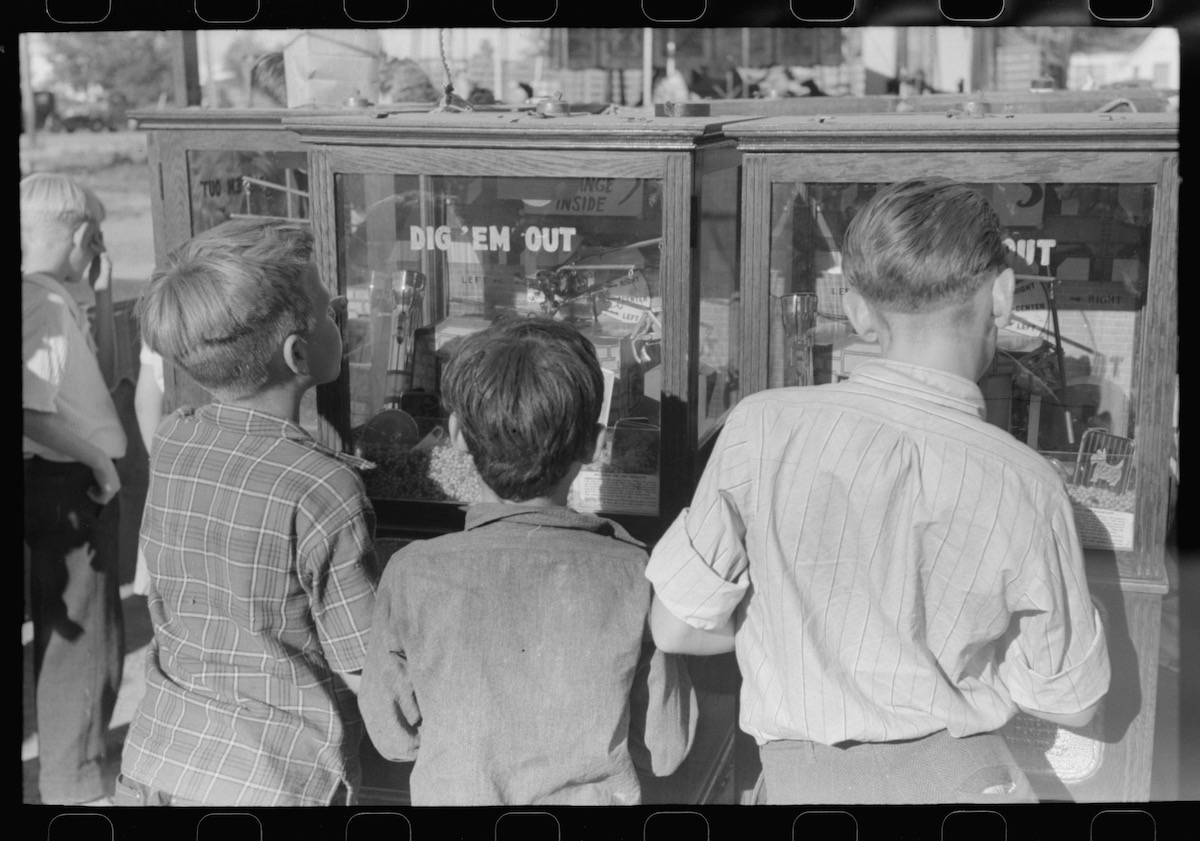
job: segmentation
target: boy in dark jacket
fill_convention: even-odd
[[[639,804],[640,788],[635,765],[660,776],[673,772],[689,752],[698,710],[683,661],[655,649],[645,624],[651,589],[644,576],[646,551],[616,523],[566,507],[568,490],[582,464],[592,461],[600,446],[603,379],[593,346],[573,326],[546,318],[505,319],[465,339],[444,372],[443,389],[453,444],[471,454],[485,486],[485,501],[469,506],[465,531],[411,544],[392,556],[380,584],[360,702],[370,737],[385,758],[415,761],[410,784],[413,805],[554,804]]]

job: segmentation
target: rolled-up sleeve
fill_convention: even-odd
[[[324,654],[331,668],[339,672],[356,672],[362,668],[375,601],[375,556],[373,543],[374,513],[366,497],[360,494],[347,494],[339,505],[337,525],[312,529],[312,536],[302,544],[301,555],[310,574],[308,581],[311,610]]]
[[[660,601],[676,617],[701,630],[713,630],[725,624],[744,596],[749,586],[748,560],[745,542],[747,520],[751,515],[757,447],[745,439],[744,431],[747,427],[744,416],[734,411],[722,433],[694,495],[691,506],[683,510],[654,548],[646,572]]]
[[[1010,639],[999,673],[1014,702],[1029,711],[1069,714],[1086,709],[1101,699],[1109,688],[1111,672],[1102,617],[1090,595],[1085,576],[1083,560],[1069,503],[1062,503],[1052,518],[1045,559],[1034,567],[1034,573],[1023,584],[1014,610],[1020,618],[1017,632]]]
[[[396,573],[401,562],[395,557],[386,568],[378,591],[358,701],[369,737],[381,756],[393,761],[415,761],[419,742],[419,726],[421,716],[409,674],[405,645],[396,614],[398,603],[396,596]]]
[[[630,697],[630,754],[636,766],[657,776],[665,776],[675,772],[691,750],[699,717],[697,697],[683,656],[664,653],[656,648],[651,639],[644,642]]]

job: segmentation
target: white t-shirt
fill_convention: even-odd
[[[165,392],[163,364],[163,358],[143,343],[140,350],[139,360],[142,365],[150,365],[152,368],[155,382],[160,392]]]
[[[125,433],[97,361],[87,320],[65,287],[58,281],[47,275],[33,273],[22,276],[22,322],[23,408],[58,414],[75,434],[95,445],[111,458],[116,459],[125,455],[127,441]],[[73,460],[23,435],[23,452],[26,457],[36,455],[52,461],[67,462]]]

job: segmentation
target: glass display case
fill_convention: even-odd
[[[764,388],[838,381],[879,349],[854,333],[842,310],[841,246],[844,233],[855,212],[881,187],[903,176],[949,176],[973,185],[988,199],[1009,234],[1006,243],[1017,279],[1014,319],[1000,337],[993,365],[981,381],[989,419],[1038,451],[1061,473],[1074,507],[1093,595],[1105,616],[1114,680],[1097,718],[1084,731],[1069,731],[1020,714],[1006,733],[1043,798],[1136,801],[1148,795],[1154,711],[1160,599],[1166,588],[1164,561],[1170,429],[1176,360],[1177,116],[1164,114],[1001,115],[949,118],[943,114],[837,118],[768,118],[729,126],[743,153],[742,280],[745,317],[742,384],[745,394]]]
[[[616,518],[639,538],[653,541],[685,501],[700,454],[739,395],[737,223],[738,168],[733,143],[721,140],[720,124],[701,118],[620,118],[604,115],[545,116],[511,113],[295,116],[284,122],[309,148],[322,190],[312,196],[314,212],[329,223],[322,268],[348,298],[346,370],[331,418],[341,445],[378,465],[365,475],[383,530],[402,537],[459,527],[463,504],[480,499],[480,482],[469,456],[451,447],[439,387],[442,367],[458,343],[502,315],[563,320],[576,325],[594,344],[604,373],[605,399],[599,419],[609,431],[603,456],[583,468],[570,493],[572,507]]]

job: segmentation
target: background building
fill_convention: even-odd
[[[1067,86],[1071,89],[1088,89],[1114,85],[1148,86],[1162,90],[1178,90],[1180,86],[1180,54],[1179,35],[1177,30],[1165,27],[1146,30],[1144,40],[1132,50],[1083,50],[1073,53],[1070,58]]]

